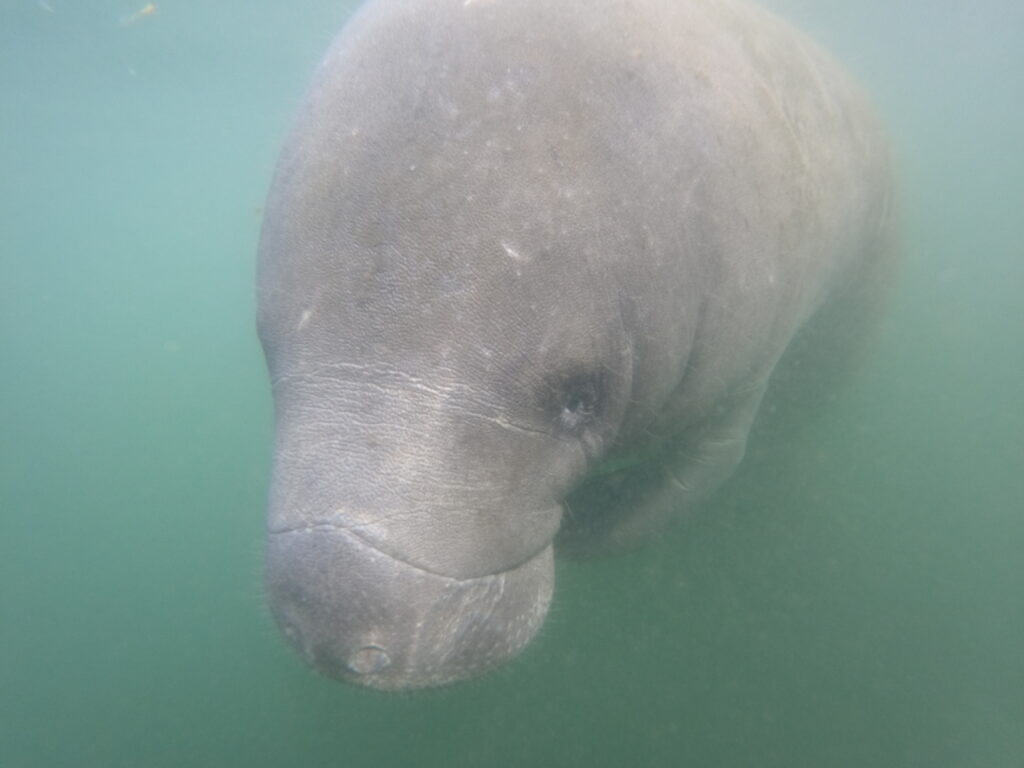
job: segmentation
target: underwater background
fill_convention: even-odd
[[[0,0],[0,766],[678,766],[906,766],[1004,768],[1024,766],[1024,43],[1024,5],[1014,0],[776,0],[768,4],[830,48],[869,88],[892,135],[901,190],[903,268],[878,339],[854,381],[801,436],[780,450],[751,452],[739,473],[705,508],[643,551],[594,563],[559,562],[555,604],[538,639],[516,663],[476,682],[416,695],[385,695],[342,686],[308,671],[278,635],[262,602],[260,565],[272,408],[253,320],[253,272],[261,209],[278,148],[315,64],[355,3],[167,0],[159,3]]]

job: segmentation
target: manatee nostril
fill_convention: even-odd
[[[366,675],[376,673],[381,671],[390,665],[391,661],[386,652],[378,646],[368,645],[357,650],[351,655],[347,663],[348,669],[356,675]]]

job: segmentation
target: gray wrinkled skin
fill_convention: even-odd
[[[269,505],[266,583],[271,612],[306,661],[329,675],[379,689],[403,689],[446,684],[484,672],[519,653],[542,624],[553,591],[553,546],[587,554],[634,546],[713,489],[736,468],[771,372],[796,333],[838,290],[865,282],[883,259],[887,239],[889,183],[884,141],[861,93],[820,49],[765,11],[724,0],[371,0],[347,25],[322,63],[282,153],[267,204],[260,251],[259,324],[275,398],[276,435]],[[572,518],[562,514],[572,492]]]

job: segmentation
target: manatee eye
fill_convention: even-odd
[[[588,373],[577,373],[566,377],[555,386],[556,396],[553,410],[555,419],[561,430],[579,436],[600,414],[602,398],[602,386],[599,377]]]

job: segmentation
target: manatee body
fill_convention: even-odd
[[[304,659],[328,675],[386,690],[439,685],[477,675],[515,656],[539,629],[553,593],[553,545],[586,552],[631,547],[707,494],[735,469],[772,372],[795,336],[840,294],[856,295],[887,258],[889,181],[884,140],[864,96],[828,56],[791,27],[758,8],[726,0],[371,0],[348,23],[320,66],[279,162],[266,207],[258,275],[259,329],[274,389],[276,433],[269,503],[266,584],[274,619]]]

